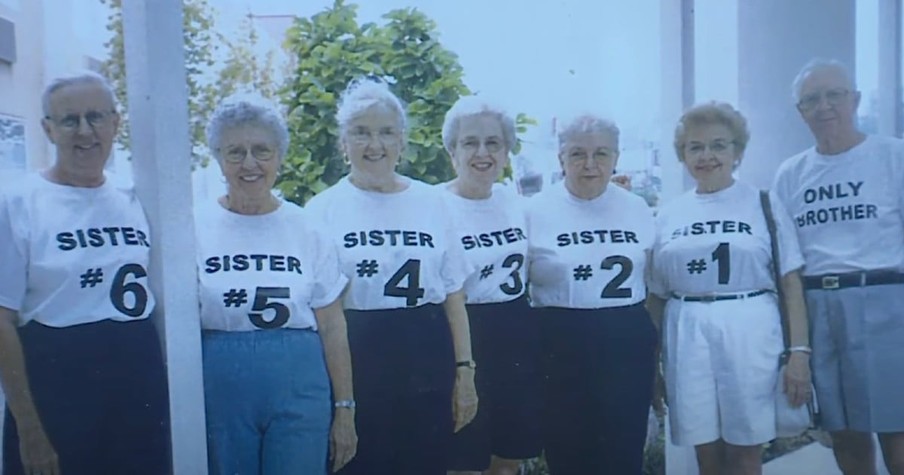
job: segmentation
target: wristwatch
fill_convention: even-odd
[[[456,362],[456,368],[459,368],[466,367],[473,370],[477,367],[476,363],[472,360],[463,360],[465,361],[460,361]]]

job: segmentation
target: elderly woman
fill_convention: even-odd
[[[104,77],[90,73],[56,79],[43,91],[43,129],[57,151],[54,165],[17,183],[4,183],[5,196],[0,199],[0,322],[0,377],[7,399],[3,452],[3,474],[138,474],[157,475],[170,473],[167,382],[158,335],[149,316],[156,305],[147,285],[150,234],[144,212],[132,189],[120,187],[104,171],[120,123],[112,91]]]
[[[360,439],[358,455],[341,473],[346,474],[369,474],[428,475],[445,473],[448,442],[453,430],[458,430],[475,416],[477,402],[469,330],[462,287],[468,272],[438,189],[395,173],[404,145],[406,119],[404,107],[385,83],[364,80],[351,83],[341,97],[337,113],[340,148],[351,168],[348,176],[312,199],[307,208],[317,210],[333,240],[338,243],[341,267],[352,279],[344,298],[358,407],[357,421]]]
[[[652,289],[658,296],[650,296],[651,311],[658,320],[664,307],[665,372],[673,443],[695,446],[701,474],[761,474],[760,445],[776,437],[774,392],[779,372],[779,356],[784,351],[778,303],[774,293],[781,286],[791,320],[791,351],[784,387],[791,404],[799,406],[809,397],[807,328],[799,271],[803,262],[792,223],[778,200],[772,200],[781,263],[772,263],[771,241],[757,188],[736,181],[732,175],[742,159],[749,135],[744,117],[728,104],[714,102],[693,107],[683,114],[676,129],[674,146],[678,156],[696,182],[696,188],[675,199],[658,213]],[[783,279],[774,283],[772,266],[778,264]]]
[[[540,312],[547,381],[544,415],[546,459],[552,474],[640,474],[654,374],[655,329],[643,303],[646,297],[645,268],[654,237],[652,213],[642,198],[609,182],[619,155],[619,130],[612,122],[587,114],[567,124],[559,134],[559,159],[564,175],[564,186],[553,187],[532,198],[527,220],[531,262],[529,272],[531,304]]]
[[[502,110],[472,96],[460,98],[446,114],[443,130],[443,141],[458,177],[444,185],[446,202],[467,262],[473,270],[465,284],[474,356],[481,366],[475,381],[482,402],[475,420],[455,436],[449,468],[458,471],[483,472],[492,475],[517,475],[521,460],[538,456],[541,450],[539,428],[536,415],[542,407],[539,367],[539,329],[535,314],[529,307],[526,295],[526,258],[528,247],[525,209],[520,198],[514,191],[495,184],[509,163],[509,154],[516,141],[514,120]]]
[[[226,194],[196,210],[203,348],[204,381],[209,443],[209,470],[211,474],[326,474],[328,445],[335,470],[354,456],[356,443],[351,367],[341,296],[348,280],[341,272],[334,243],[320,231],[308,212],[275,196],[271,190],[289,143],[286,125],[278,112],[260,97],[230,97],[217,108],[207,127],[207,140],[227,184]],[[330,381],[335,401],[335,412],[331,428]]]

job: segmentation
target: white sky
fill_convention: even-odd
[[[659,7],[661,0],[346,0],[359,5],[359,21],[381,21],[380,16],[389,10],[408,6],[417,8],[437,22],[442,44],[457,54],[465,72],[465,81],[471,89],[500,103],[514,112],[524,112],[547,123],[554,116],[564,117],[579,111],[592,111],[614,118],[622,129],[626,146],[639,137],[659,138],[660,70]],[[737,55],[725,46],[737,43],[736,2],[745,0],[696,0],[697,98],[737,101]],[[331,6],[333,0],[208,0],[219,13],[218,28],[224,31],[232,30],[244,14],[310,16]],[[875,26],[878,19],[878,0],[858,0],[857,81],[868,98],[878,83],[878,43]],[[95,52],[109,33],[92,26],[84,40]],[[99,0],[77,0],[95,5],[76,14],[85,25],[98,25],[84,17],[103,14],[96,6]]]

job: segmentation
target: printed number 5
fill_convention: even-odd
[[[257,287],[252,308],[252,312],[248,314],[250,321],[257,327],[263,329],[271,329],[280,328],[288,322],[290,314],[288,307],[280,302],[269,301],[269,299],[286,299],[290,298],[290,289],[287,287]],[[275,313],[273,319],[268,321],[264,319],[263,312],[268,309],[272,309]]]
[[[633,263],[627,256],[610,256],[601,262],[601,268],[604,270],[612,270],[616,264],[620,267],[620,271],[604,288],[601,294],[601,298],[631,298],[633,294],[631,288],[622,288],[620,287],[630,276],[633,270]]]

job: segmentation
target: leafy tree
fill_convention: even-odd
[[[242,89],[250,89],[268,98],[276,99],[279,91],[278,62],[275,51],[271,49],[265,52],[261,51],[259,35],[249,14],[239,25],[235,41],[224,35],[218,35],[219,40],[224,44],[227,50],[227,57],[217,76],[215,88],[219,96],[226,97]],[[290,71],[285,71],[283,75],[287,75]]]
[[[216,105],[219,96],[214,86],[204,79],[215,63],[214,55],[218,47],[212,32],[215,16],[207,0],[184,0],[183,24],[185,41],[185,57],[189,103],[190,131],[193,163],[203,162],[206,154],[204,131],[209,114]],[[122,16],[122,0],[99,0],[110,7],[107,29],[113,32],[113,37],[105,44],[109,54],[101,69],[113,85],[117,99],[123,107],[124,120],[116,143],[128,151],[130,144],[130,131],[128,121],[128,106],[126,87],[126,71]]]
[[[288,30],[286,45],[295,59],[296,69],[283,95],[290,111],[289,128],[293,139],[278,186],[288,199],[301,203],[339,180],[348,170],[339,156],[335,115],[338,98],[350,80],[367,75],[374,75],[385,79],[395,94],[406,104],[409,122],[407,144],[399,168],[400,173],[431,183],[446,181],[455,175],[441,141],[441,127],[445,113],[459,97],[471,93],[462,80],[463,70],[455,55],[438,42],[435,22],[416,9],[409,8],[393,10],[383,16],[387,23],[381,26],[374,23],[358,24],[357,6],[336,0],[332,7],[309,18],[301,18]],[[522,131],[532,120],[519,113],[519,127]]]

